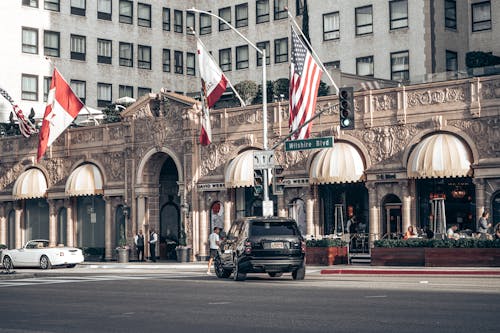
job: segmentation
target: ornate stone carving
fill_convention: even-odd
[[[124,127],[122,126],[112,126],[114,127],[109,127],[109,139],[112,141],[122,140],[124,135]]]
[[[2,163],[0,166],[0,188],[3,189],[7,189],[8,187],[12,187],[15,181],[20,174],[23,168],[24,168],[22,164],[20,163],[14,163],[10,164],[6,163]]]
[[[283,165],[285,169],[296,170],[307,170],[307,161],[311,153],[312,152],[308,150],[306,151],[296,151],[286,152],[284,158],[284,163]]]
[[[66,159],[53,158],[47,161],[46,164],[46,168],[49,175],[49,180],[51,186],[58,183],[64,179],[68,176],[67,170],[69,170],[71,161]]]
[[[124,180],[124,173],[123,154],[120,152],[111,152],[104,155],[104,161],[108,172],[106,173],[110,176],[111,180]]]
[[[465,101],[466,97],[466,92],[464,87],[457,87],[455,88],[450,88],[438,89],[423,91],[408,92],[408,96],[407,100],[409,108],[444,103],[461,102]]]
[[[385,160],[386,161],[400,161],[400,156],[402,152],[408,144],[410,140],[419,130],[414,126],[398,126],[396,127],[378,127],[364,131],[362,135],[362,139],[365,143],[373,161],[378,162]]]
[[[230,114],[228,118],[228,124],[231,126],[238,126],[246,124],[252,124],[261,123],[262,121],[262,112],[258,109],[249,109],[251,110],[246,110],[235,112]]]
[[[491,157],[489,158],[500,157],[500,120],[496,117],[491,117],[489,118],[484,118],[479,121],[460,120],[456,121],[449,121],[449,124],[462,130],[474,139],[480,158]]]
[[[374,96],[375,107],[375,111],[386,111],[393,110],[397,108],[397,101],[396,96],[395,94],[391,94],[389,95],[385,94],[383,95],[378,95]]]
[[[84,131],[75,131],[71,133],[71,144],[77,145],[80,144],[85,143],[102,142],[103,140],[103,133],[101,128],[96,128],[90,129],[90,128]],[[64,136],[59,136],[62,137]]]
[[[496,82],[492,82],[482,83],[481,88],[481,99],[491,99],[500,98],[500,81],[494,81]]]
[[[214,175],[220,174],[223,172],[222,168],[226,162],[227,157],[235,148],[226,143],[221,144],[212,144],[206,147],[207,149],[202,150],[201,176]]]

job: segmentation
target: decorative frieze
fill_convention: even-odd
[[[99,143],[103,141],[103,132],[102,128],[96,127],[94,128],[87,128],[84,130],[75,131],[71,132],[71,141],[70,141],[72,145],[87,144],[98,142],[100,142]],[[62,135],[58,138],[64,138],[64,135]]]
[[[411,108],[431,105],[436,104],[459,102],[463,102],[466,100],[467,90],[462,86],[457,87],[440,89],[431,89],[424,91],[420,91],[422,90],[408,92],[407,97],[408,106]]]

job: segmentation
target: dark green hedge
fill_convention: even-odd
[[[337,238],[335,239],[325,239],[317,240],[315,239],[306,241],[306,246],[309,247],[338,247],[347,246],[347,242]]]
[[[397,240],[378,240],[374,242],[374,247],[391,248],[403,247],[410,248],[418,247],[439,248],[500,248],[500,240],[483,240],[471,238],[465,238],[463,239],[455,240],[447,239],[443,240],[437,239],[419,239]]]

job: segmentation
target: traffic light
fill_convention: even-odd
[[[263,170],[254,170],[254,195],[257,196],[261,195],[263,192],[264,177],[263,176]]]
[[[340,124],[340,128],[346,130],[350,130],[354,129],[354,108],[353,91],[353,87],[345,87],[339,89],[339,104]]]
[[[283,167],[279,166],[275,166],[273,170],[273,177],[272,182],[273,188],[272,186],[273,194],[276,195],[280,195],[284,193],[284,188],[285,186],[283,172],[284,171]]]

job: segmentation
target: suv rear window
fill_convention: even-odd
[[[298,231],[295,224],[292,222],[266,222],[254,221],[251,225],[250,231],[250,235],[255,236],[263,236],[276,235],[293,236],[298,235]]]

